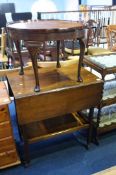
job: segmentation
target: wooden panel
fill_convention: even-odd
[[[0,153],[6,151],[13,149],[15,149],[15,146],[14,141],[12,136],[11,136],[4,138],[0,139]]]
[[[2,122],[4,123],[0,123],[0,139],[7,137],[12,136],[12,132],[10,124],[10,122]]]
[[[0,167],[6,165],[16,162],[18,158],[16,152],[16,150],[14,149],[9,151],[1,153],[0,154]]]
[[[5,106],[0,106],[0,123],[5,121],[9,121],[9,116],[8,107],[4,105]]]
[[[98,104],[99,104],[101,97],[100,93],[101,95],[102,84],[92,84],[94,85],[90,85],[82,87],[76,87],[70,88],[63,90],[56,91],[51,93],[47,93],[39,95],[27,97],[19,99],[16,100],[16,105],[18,117],[19,124],[24,124],[29,123],[34,121],[38,121],[49,118],[58,116],[69,113],[77,111],[84,109],[89,108]]]

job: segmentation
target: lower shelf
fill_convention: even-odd
[[[56,136],[60,134],[68,133],[82,129],[90,127],[89,126],[89,124],[81,117],[76,113],[71,113],[73,114],[70,114],[63,116],[53,118],[37,122],[35,122],[21,126],[22,133],[25,139],[28,140],[29,143],[31,143],[35,142],[39,140],[43,140],[51,137]]]

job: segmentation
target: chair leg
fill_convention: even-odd
[[[29,145],[27,141],[24,141],[24,154],[25,158],[24,156],[24,162],[25,166],[29,166],[28,165],[30,162],[29,147]]]
[[[90,107],[89,118],[89,128],[87,140],[87,150],[89,147],[90,142],[91,144],[92,139],[93,125],[93,121],[92,120],[94,112],[94,107],[92,107],[91,109]]]
[[[96,144],[99,145],[98,138],[98,129],[100,121],[101,111],[101,107],[99,105],[98,109],[97,120],[97,124],[95,125],[97,125],[95,129],[96,129],[95,140]]]
[[[44,61],[46,61],[46,42],[44,42],[43,45],[43,49],[44,57]]]
[[[57,43],[57,63],[56,67],[59,68],[61,67],[59,58],[60,48],[60,40],[58,40]]]

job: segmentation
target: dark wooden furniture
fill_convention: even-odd
[[[15,4],[13,3],[0,3],[0,13],[4,14],[7,13],[14,13],[15,11]]]
[[[29,149],[28,144],[41,140],[49,138],[56,136],[60,134],[69,133],[84,128],[89,128],[88,136],[87,141],[87,146],[91,142],[92,136],[92,124],[93,124],[92,120],[93,108],[100,103],[100,98],[101,100],[102,94],[103,82],[94,75],[82,68],[82,74],[83,82],[76,82],[77,63],[64,67],[63,66],[59,69],[55,68],[39,68],[40,77],[41,91],[37,93],[33,92],[34,78],[33,73],[31,69],[26,71],[24,75],[21,76],[17,74],[19,72],[12,73],[8,75],[8,81],[13,93],[15,98],[18,122],[22,136],[24,141],[24,145],[26,157],[26,162],[29,162]],[[76,111],[79,111],[86,108],[90,108],[89,123],[87,123],[78,115]]]
[[[19,12],[15,13],[17,12],[11,14],[12,18],[13,21],[17,21],[24,20],[25,21],[33,19],[32,18],[32,13],[30,12],[23,12],[17,13]]]
[[[106,82],[105,77],[106,75],[116,73],[116,54],[108,54],[110,55],[94,56],[95,57],[89,56],[85,57],[83,63],[84,61],[84,64],[90,67],[100,73],[103,81],[104,81],[104,83]],[[102,99],[100,105],[97,107],[99,108],[98,113],[99,118],[98,119],[98,126],[100,122],[100,118],[101,108],[107,106],[111,105],[116,104],[116,89],[115,91],[116,86],[112,85],[114,86],[113,94],[110,94],[109,92],[109,96],[105,97],[105,94],[107,94],[103,88],[104,91]],[[112,123],[114,124],[110,124],[113,126],[105,126],[102,128],[100,129],[99,127],[99,133],[111,130],[111,129],[115,129],[116,127],[116,123]],[[110,81],[111,83],[111,80]]]
[[[5,84],[2,82],[0,82],[0,169],[1,169],[15,165],[20,164],[20,160],[16,150],[16,148],[13,135],[11,123],[9,114],[8,105],[10,103],[10,99],[8,94],[7,91]]]
[[[17,52],[15,46],[14,48],[14,43],[12,39],[9,35],[9,33],[7,33],[8,40],[8,44],[6,50],[6,51],[8,58],[12,59],[13,65],[16,66],[15,63],[16,61],[19,62],[19,54]],[[20,12],[16,12],[11,14],[12,20],[13,22],[11,23],[15,22],[19,22],[23,21],[32,20],[32,13],[30,12],[22,12],[18,13]],[[29,54],[24,44],[24,42],[25,41],[21,40],[20,45],[21,54],[24,59],[29,59]]]
[[[2,28],[5,28],[6,26],[6,21],[7,23],[6,18],[5,14],[1,14],[0,12],[0,35],[2,32]]]
[[[26,44],[28,50],[31,56],[34,72],[36,84],[35,89],[36,92],[40,91],[39,80],[37,65],[37,61],[36,57],[39,51],[39,48],[40,42],[51,41],[57,41],[57,67],[60,67],[59,57],[60,41],[68,39],[79,39],[80,45],[80,58],[78,66],[78,76],[77,80],[80,81],[81,81],[80,70],[81,72],[81,67],[83,59],[84,52],[85,46],[83,41],[84,35],[83,24],[78,22],[67,21],[55,20],[38,20],[36,21],[32,21],[21,23],[12,24],[7,27],[11,37],[14,41],[16,45],[17,50],[19,54],[20,58],[21,69],[20,74],[23,74],[23,62],[20,50],[19,42],[20,40],[24,40]]]

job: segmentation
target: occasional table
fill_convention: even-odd
[[[78,22],[69,21],[57,20],[37,20],[35,21],[21,22],[8,25],[7,28],[10,35],[12,39],[15,43],[16,44],[17,52],[19,53],[21,68],[20,73],[21,75],[24,74],[23,69],[23,62],[20,49],[20,40],[24,40],[24,41],[31,56],[32,63],[34,71],[35,79],[36,83],[35,88],[35,92],[36,92],[40,91],[39,80],[39,78],[37,66],[37,60],[36,57],[38,52],[39,54],[39,48],[40,42],[51,41],[57,41],[57,67],[60,67],[59,56],[60,41],[66,40],[69,39],[78,39],[80,43],[80,57],[78,65],[78,75],[77,80],[80,81],[82,80],[80,75],[81,67],[83,61],[83,57],[85,48],[84,40],[84,27],[82,23]]]

